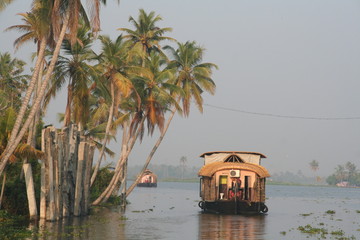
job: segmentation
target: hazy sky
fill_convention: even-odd
[[[162,144],[153,159],[154,164],[166,163],[177,165],[183,155],[187,157],[188,165],[200,166],[202,162],[198,155],[208,151],[252,151],[264,153],[268,158],[263,160],[263,164],[272,173],[283,171],[290,171],[296,173],[299,169],[310,176],[309,162],[315,159],[320,163],[319,175],[326,175],[332,172],[337,165],[350,161],[360,166],[360,2],[356,0],[263,0],[256,1],[230,0],[219,1],[211,0],[121,0],[120,6],[114,1],[109,0],[107,5],[101,9],[102,33],[109,35],[114,39],[120,32],[115,29],[121,27],[132,28],[128,21],[130,15],[137,19],[139,8],[154,12],[164,17],[159,27],[172,27],[174,32],[167,34],[181,42],[194,40],[206,49],[204,61],[216,63],[220,67],[213,75],[217,88],[215,96],[205,95],[204,113],[200,115],[194,107],[188,119],[176,116]],[[20,18],[16,13],[27,11],[31,1],[18,0],[0,14],[0,31],[11,25],[20,24]],[[137,145],[130,157],[130,165],[143,163],[157,138],[155,134],[153,138],[145,138],[141,145]],[[53,102],[47,114],[46,121],[57,126],[55,113],[65,110],[65,95]],[[12,45],[15,38],[19,35],[15,32],[8,33],[0,32],[0,41],[1,51],[14,52]],[[29,61],[33,45],[29,44],[16,53],[16,57]],[[348,120],[318,120],[305,118],[348,118],[359,118]],[[302,117],[303,119],[267,116],[261,114]],[[120,142],[111,146],[114,151],[119,147]]]

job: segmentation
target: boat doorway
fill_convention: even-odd
[[[228,193],[227,195],[228,190],[228,186],[227,182],[228,180],[228,176],[226,175],[220,175],[219,180],[219,194],[218,198],[221,200],[229,198],[228,197]]]
[[[244,181],[244,200],[248,200],[250,199],[250,195],[249,184],[251,179],[250,178],[252,177],[248,176],[245,176]]]

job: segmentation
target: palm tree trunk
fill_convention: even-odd
[[[122,152],[119,158],[115,171],[114,175],[111,180],[109,184],[105,190],[103,192],[92,204],[93,205],[97,205],[101,203],[102,202],[106,202],[113,192],[113,191],[118,183],[121,174],[121,170],[123,166],[135,144],[136,140],[138,137],[141,131],[142,131],[143,123],[146,119],[144,117],[141,121],[140,126],[135,135],[130,137],[130,141],[128,141],[125,153]]]
[[[39,121],[41,114],[41,109],[39,109],[36,113],[34,119],[29,128],[29,132],[27,141],[28,142],[26,143],[35,148],[36,144],[36,135],[37,125]],[[42,72],[43,74],[44,58],[43,61],[41,63],[39,71],[38,76],[37,82],[35,88],[35,93],[34,98],[36,98],[39,94],[41,84],[43,75]]]
[[[52,73],[58,58],[60,51],[62,42],[64,38],[67,28],[69,20],[69,11],[68,11],[62,26],[61,32],[52,57],[49,68],[46,73],[45,78],[41,86],[39,94],[36,99],[26,120],[22,128],[13,141],[8,143],[7,147],[8,151],[4,154],[1,160],[0,167],[0,176],[2,173],[7,163],[9,158],[21,140],[28,128],[35,114],[38,110],[40,106],[40,102],[41,102],[45,93],[46,88]],[[25,116],[22,114],[21,119]],[[18,132],[14,131],[14,134]],[[18,125],[20,126],[20,122]]]
[[[119,180],[121,174],[121,170],[123,166],[124,162],[124,157],[129,154],[127,145],[129,145],[129,139],[130,135],[127,134],[128,130],[127,128],[127,124],[125,124],[124,129],[122,140],[122,144],[121,153],[115,169],[114,174],[108,186],[98,198],[98,199],[93,202],[93,205],[97,205],[101,202],[106,202],[111,195],[113,191],[114,187],[112,186],[116,186]],[[132,144],[133,139],[136,139],[134,135],[133,138],[130,140]]]
[[[71,121],[71,104],[73,95],[72,86],[70,82],[68,86],[67,102],[65,111],[64,122],[64,127],[68,127],[70,125]]]
[[[3,181],[1,190],[0,199],[0,208],[1,210],[2,198],[3,200],[4,189],[6,181],[6,171],[3,176]]]
[[[38,76],[43,58],[44,58],[45,49],[47,44],[45,38],[42,38],[40,47],[37,60],[35,64],[35,66],[33,74],[26,93],[21,106],[17,115],[17,117],[13,128],[6,148],[2,154],[1,153],[0,176],[3,171],[3,169],[2,164],[6,165],[7,160],[10,156],[12,153],[12,151],[9,155],[10,148],[13,146],[21,125],[21,123],[23,119],[29,102],[38,78]]]
[[[91,177],[90,186],[92,186],[96,178],[105,150],[108,136],[110,131],[113,117],[114,113],[114,106],[115,102],[114,97],[114,84],[111,80],[110,86],[111,96],[111,101],[112,101],[110,109],[106,128],[105,133],[105,137],[103,141],[101,150],[99,156],[98,160],[95,166],[94,171]]]
[[[126,191],[126,197],[128,197],[135,187],[139,182],[143,174],[147,168],[151,160],[157,149],[161,143],[165,135],[174,116],[176,111],[176,107],[175,106],[171,113],[165,127],[162,132],[149,155],[141,171],[138,175],[136,179],[133,183]]]

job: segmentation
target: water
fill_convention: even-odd
[[[199,183],[167,183],[159,182],[157,188],[136,188],[129,198],[130,203],[124,213],[118,208],[97,208],[92,215],[82,218],[75,218],[57,223],[46,223],[44,233],[46,237],[37,239],[105,239],[141,240],[168,239],[174,240],[193,239],[216,240],[239,239],[247,240],[304,239],[342,239],[360,239],[360,189],[353,188],[314,187],[269,185],[266,190],[267,196],[266,204],[269,208],[268,214],[248,216],[208,214],[203,214],[198,206],[199,196]],[[309,225],[314,228],[324,228],[329,233],[325,235],[301,233],[298,227]],[[343,231],[343,236],[335,235],[336,231]],[[334,214],[326,213],[330,210],[335,212]]]

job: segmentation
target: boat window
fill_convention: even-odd
[[[223,162],[237,162],[242,163],[244,162],[239,156],[235,155],[231,155]]]

